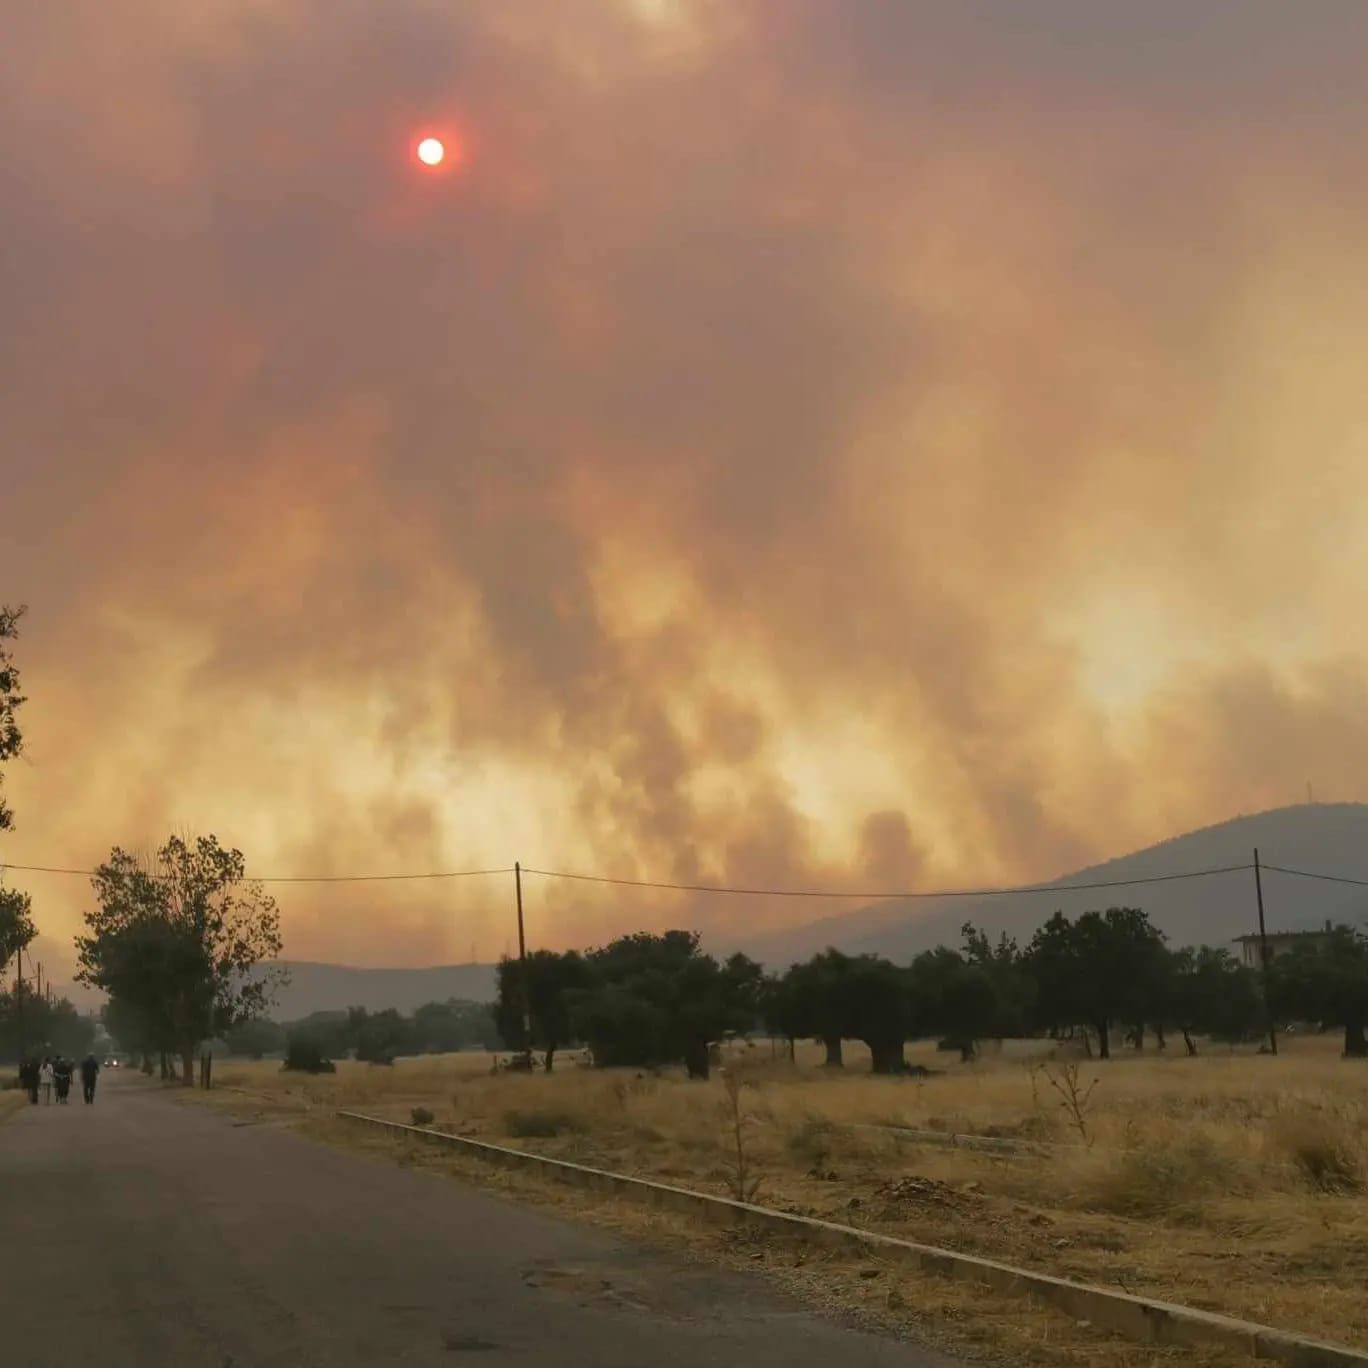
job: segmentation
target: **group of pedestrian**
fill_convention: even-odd
[[[58,1054],[42,1057],[41,1063],[36,1057],[25,1060],[20,1069],[21,1084],[28,1093],[31,1104],[51,1104],[54,1100],[59,1104],[67,1104],[73,1076],[78,1067],[70,1060]],[[90,1054],[80,1063],[79,1070],[82,1082],[84,1099],[87,1104],[93,1103],[100,1064],[94,1055]]]

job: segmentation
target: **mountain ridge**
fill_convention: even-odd
[[[1268,867],[1282,865],[1342,877],[1368,878],[1368,803],[1319,803],[1272,809],[1215,823],[1041,882],[983,896],[972,894],[880,901],[783,931],[741,941],[738,947],[776,969],[832,945],[851,953],[873,952],[901,959],[938,944],[959,945],[961,924],[970,920],[994,937],[1004,931],[1024,943],[1057,908],[1073,916],[1089,908],[1121,904],[1142,906],[1173,944],[1227,944],[1236,936],[1257,929],[1257,911],[1252,871],[1244,870],[1115,889],[1070,890],[1067,885],[1140,879],[1252,864],[1254,848],[1260,848],[1268,929],[1306,929],[1329,920],[1359,921],[1368,915],[1368,888],[1302,879]],[[1041,886],[1059,891],[1031,892]]]
[[[1249,870],[1111,889],[1070,889],[1068,885],[1157,876],[1251,863],[1256,845],[1260,850],[1269,931],[1315,928],[1326,920],[1358,922],[1368,919],[1368,887],[1320,882],[1284,874],[1271,866],[1283,865],[1347,878],[1368,878],[1368,803],[1302,804],[1238,817],[1172,836],[1155,844],[1041,882],[987,896],[969,895],[880,901],[764,936],[709,936],[708,947],[725,953],[740,948],[775,971],[831,945],[851,953],[877,952],[902,961],[936,944],[959,945],[961,924],[971,920],[994,938],[1003,930],[1023,944],[1057,908],[1073,916],[1092,907],[1140,905],[1174,945],[1204,943],[1228,946],[1233,938],[1258,928],[1253,875]],[[295,1020],[312,1012],[356,1006],[410,1012],[423,1003],[456,997],[474,1002],[495,999],[497,965],[472,963],[411,968],[350,966],[313,961],[281,961],[291,972],[291,983],[279,992],[270,1014],[279,1021]],[[1045,885],[1051,892],[1022,891]]]

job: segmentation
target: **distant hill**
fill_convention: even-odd
[[[876,952],[901,961],[937,944],[959,945],[961,924],[971,920],[995,938],[1003,930],[1024,943],[1057,908],[1072,916],[1089,909],[1121,905],[1142,907],[1175,946],[1194,944],[1228,945],[1234,937],[1258,930],[1253,872],[1240,872],[1172,882],[1062,893],[1010,893],[987,897],[890,900],[751,941],[741,947],[771,967],[781,967],[831,945],[850,953]],[[1248,863],[1256,846],[1262,862],[1346,877],[1368,878],[1368,803],[1298,805],[1239,818],[1170,839],[1147,849],[1043,882],[1073,884],[1149,877]],[[1368,920],[1368,888],[1311,880],[1265,871],[1263,878],[1266,919],[1269,931],[1314,928],[1328,919],[1356,923]]]
[[[278,1021],[292,1021],[317,1011],[358,1006],[374,1011],[393,1007],[406,1013],[425,1003],[456,998],[477,1002],[492,1002],[495,998],[496,969],[494,965],[473,964],[412,968],[361,968],[321,963],[281,961],[290,974],[290,984],[279,991],[270,1015]]]

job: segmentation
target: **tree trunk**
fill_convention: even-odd
[[[972,1062],[976,1055],[976,1042],[972,1039],[966,1039],[958,1042],[958,1046],[962,1063]]]
[[[905,1072],[904,1045],[903,1040],[870,1043],[872,1072],[881,1075],[891,1075]]]
[[[1189,1029],[1185,1027],[1182,1031],[1184,1041],[1187,1051],[1188,1057],[1196,1057],[1198,1053],[1198,1049]]]
[[[686,1048],[684,1060],[688,1077],[692,1079],[708,1080],[709,1076],[709,1050],[706,1042],[691,1042]]]
[[[182,1061],[182,1086],[193,1087],[195,1082],[195,1052],[193,1048],[182,1049],[181,1055]]]
[[[1368,1058],[1368,1040],[1365,1036],[1365,1022],[1360,1020],[1346,1022],[1344,1038],[1344,1053],[1346,1057],[1361,1058]]]
[[[843,1043],[841,1037],[837,1036],[833,1037],[829,1036],[824,1038],[823,1042],[826,1050],[825,1067],[834,1068],[843,1068]]]
[[[1157,1047],[1162,1053],[1166,1048],[1166,1041],[1165,1028],[1161,1025],[1154,1028],[1156,1037]]]
[[[1109,1060],[1111,1056],[1110,1051],[1109,1022],[1104,1019],[1097,1022],[1095,1027],[1098,1037],[1098,1050],[1099,1058]]]
[[[548,1043],[545,1054],[544,1069],[545,1073],[550,1074],[553,1070],[553,1062],[557,1047],[555,1043]]]

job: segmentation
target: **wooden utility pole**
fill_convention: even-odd
[[[526,1067],[530,1073],[532,1067],[532,1032],[530,978],[526,950],[520,862],[515,861],[515,883],[518,929],[522,1007]]]
[[[24,1010],[23,949],[20,945],[17,956],[15,1000],[20,1064],[24,1064],[27,1058]]]
[[[1254,848],[1253,864],[1255,876],[1259,931],[1262,984],[1269,1042],[1272,1054],[1278,1055],[1278,1045],[1270,985],[1270,955],[1267,937],[1261,881],[1261,869],[1258,849]]]

